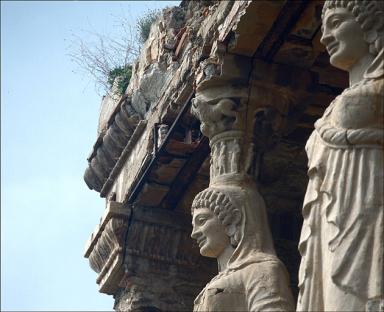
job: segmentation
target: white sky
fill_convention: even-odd
[[[101,100],[89,78],[73,72],[76,68],[67,54],[71,34],[87,30],[113,35],[119,15],[137,17],[151,9],[177,5],[179,1],[128,2],[86,1],[41,2],[1,1],[1,310],[53,311],[84,310],[113,310],[113,297],[98,293],[97,274],[92,271],[83,255],[85,243],[99,221],[104,209],[104,201],[96,192],[88,190],[82,177],[87,164],[86,159],[95,141],[99,108]]]

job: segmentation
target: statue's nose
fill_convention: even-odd
[[[327,45],[331,42],[332,42],[333,38],[329,32],[325,30],[322,35],[320,39],[320,41],[322,44],[326,46]]]
[[[194,226],[191,234],[191,238],[196,240],[198,237],[198,232]]]

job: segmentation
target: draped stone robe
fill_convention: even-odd
[[[289,289],[287,289],[288,278],[287,273],[282,263],[276,257],[267,255],[256,255],[249,258],[248,262],[235,269],[229,269],[220,273],[210,281],[198,296],[195,301],[194,311],[232,311],[292,311],[293,307],[291,301],[287,299],[287,292],[289,295]]]
[[[383,214],[384,207],[383,192],[383,150],[384,134],[383,130],[384,80],[380,79],[366,79],[347,89],[333,101],[324,114],[315,124],[315,129],[307,142],[306,149],[309,160],[309,182],[304,202],[303,210],[304,222],[299,247],[302,257],[299,275],[299,284],[300,290],[297,311],[365,311],[367,301],[384,295],[383,267],[384,241]]]

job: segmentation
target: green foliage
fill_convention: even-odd
[[[129,63],[128,65],[120,66],[116,67],[109,71],[107,79],[108,79],[108,84],[111,89],[116,78],[118,78],[117,85],[117,91],[118,95],[123,95],[129,83],[132,73],[132,67]],[[157,10],[150,10],[138,20],[137,25],[138,33],[140,42],[143,43],[148,39],[150,31],[151,26],[153,23],[160,15],[161,11]]]
[[[132,66],[130,65],[125,65],[127,66],[123,66],[117,67],[109,71],[108,78],[108,84],[110,88],[111,88],[116,78],[118,78],[117,87],[117,91],[118,95],[123,95],[129,83],[132,73]]]
[[[137,27],[139,35],[139,40],[140,38],[141,43],[143,43],[148,39],[150,31],[151,26],[156,20],[159,16],[161,12],[158,10],[149,10],[144,16],[139,19],[137,23]]]
[[[132,25],[131,19],[125,18],[121,18],[118,23],[119,29],[114,36],[91,32],[86,32],[87,37],[91,33],[92,40],[88,41],[76,34],[72,34],[70,50],[69,55],[78,68],[92,77],[95,82],[96,91],[110,92],[116,78],[118,78],[115,91],[116,95],[123,95],[129,83],[132,73],[132,65],[139,55],[141,49],[141,45],[148,39],[152,23],[160,16],[162,10],[148,10],[142,17],[138,19],[136,25]]]

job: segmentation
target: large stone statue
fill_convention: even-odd
[[[208,283],[195,300],[194,311],[290,311],[294,309],[293,301],[288,284],[289,278],[284,266],[275,255],[271,236],[269,232],[264,203],[255,186],[251,181],[243,181],[237,185],[233,177],[228,185],[212,186],[197,195],[192,205],[193,227],[192,238],[196,239],[203,256],[217,258],[219,273]]]
[[[321,42],[326,46],[332,65],[349,73],[350,86],[329,105],[322,118],[315,123],[315,129],[308,141],[306,147],[309,160],[309,182],[303,208],[304,221],[299,248],[302,258],[299,275],[299,284],[300,290],[297,311],[383,311],[384,281],[383,268],[384,264],[383,189],[383,157],[384,133],[383,128],[384,86],[384,1],[332,0],[325,2],[322,15],[323,25]]]

